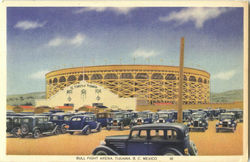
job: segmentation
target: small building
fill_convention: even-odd
[[[61,106],[62,109],[66,109],[67,110],[73,108],[73,110],[76,110],[80,108],[85,105],[91,105],[95,107],[97,107],[96,106],[92,104],[98,103],[98,105],[104,105],[110,108],[117,107],[115,108],[124,109],[131,109],[135,110],[136,108],[136,98],[125,98],[118,96],[120,95],[115,94],[108,89],[98,85],[84,81],[82,81],[76,84],[72,85],[71,85],[62,89],[48,99],[39,99],[35,101],[35,105],[38,106],[45,105],[51,107],[56,107]]]

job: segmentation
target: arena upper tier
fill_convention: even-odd
[[[46,74],[46,97],[49,98],[61,90],[70,85],[78,83],[82,80],[102,86],[109,89],[114,93],[122,97],[128,98],[129,97],[136,97],[139,101],[143,101],[149,104],[160,103],[170,103],[175,104],[177,101],[178,90],[179,70],[178,66],[147,65],[107,65],[105,66],[93,66],[70,68],[53,71]],[[210,84],[209,86],[210,75],[208,72],[201,70],[190,68],[184,68],[183,97],[183,104],[200,104],[209,103],[210,99]]]

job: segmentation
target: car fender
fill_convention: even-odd
[[[83,129],[82,130],[82,131],[86,131],[89,127],[89,125],[85,125]]]
[[[159,152],[161,156],[162,155],[166,152],[169,151],[173,151],[177,153],[182,156],[184,154],[180,152],[178,148],[172,147],[166,147],[164,148]]]
[[[56,131],[58,127],[58,125],[56,125],[52,131],[52,133]]]
[[[101,146],[96,147],[92,153],[92,155],[95,155],[96,152],[100,150],[104,150],[104,151],[108,152],[109,155],[119,155],[117,152],[110,148],[111,147],[101,145]]]
[[[97,122],[96,130],[97,129],[100,127],[101,127],[101,123],[99,122]]]
[[[39,127],[35,127],[32,129],[32,133],[33,132],[37,129],[40,131],[41,131]]]

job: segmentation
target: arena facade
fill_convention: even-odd
[[[46,74],[46,97],[48,99],[54,95],[59,91],[71,85],[76,84],[84,80],[84,81],[98,85],[108,89],[115,94],[122,98],[137,98],[137,104],[143,103],[150,104],[160,103],[175,104],[177,103],[179,73],[179,66],[147,65],[104,65],[102,66],[90,66],[71,68],[56,70]],[[184,67],[183,97],[183,104],[207,104],[210,100],[210,74],[205,71],[197,69]]]

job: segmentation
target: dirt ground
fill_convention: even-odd
[[[99,133],[93,133],[89,135],[74,134],[74,135],[67,134],[63,134],[54,136],[45,136],[38,139],[28,138],[30,137],[23,138],[19,138],[7,137],[6,151],[8,155],[90,155],[95,148],[104,140],[106,136],[115,135],[120,135],[129,134],[129,130],[120,131],[118,130],[114,130],[108,131],[104,129]],[[204,133],[205,132],[190,132],[190,139],[197,145],[199,155],[243,155],[243,124],[239,123],[235,132],[233,133],[226,132],[224,133],[215,133],[215,125],[217,121],[210,121],[208,130]]]

